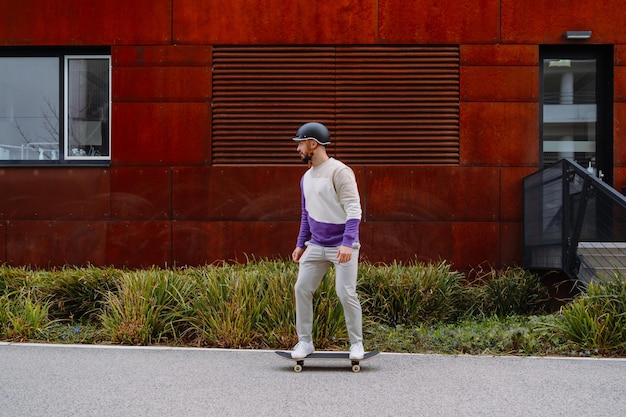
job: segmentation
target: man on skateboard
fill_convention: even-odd
[[[303,162],[308,163],[309,167],[300,181],[302,206],[300,227],[295,248],[291,258],[299,264],[298,278],[294,288],[296,303],[296,326],[299,340],[291,354],[293,359],[304,358],[315,351],[312,339],[313,311],[313,295],[331,264],[335,264],[336,274],[336,293],[343,307],[346,324],[351,344],[349,358],[355,360],[363,359],[364,353],[362,334],[362,310],[356,291],[359,251],[359,228],[362,212],[356,180],[352,169],[341,162],[328,156],[325,148],[330,142],[330,133],[322,123],[310,122],[301,126],[293,140],[298,142],[297,150]]]

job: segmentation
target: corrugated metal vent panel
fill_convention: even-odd
[[[295,151],[296,144],[291,140],[303,120],[318,120],[332,126],[335,115],[335,51],[333,47],[256,47],[215,47],[213,55],[213,106],[212,159],[214,164],[275,164],[298,163],[298,157]]]
[[[294,143],[290,140],[302,122],[313,120],[325,123],[330,129],[334,144],[329,147],[330,153],[351,164],[443,164],[458,165],[459,159],[459,47],[235,47],[214,47],[213,66],[213,127],[212,152],[214,164],[298,164]]]
[[[342,48],[337,48],[336,80],[337,84],[336,103],[337,115],[336,134],[337,157],[349,163],[458,164],[459,158],[459,56],[457,47]]]

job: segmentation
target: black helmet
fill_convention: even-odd
[[[299,141],[310,139],[314,139],[320,144],[324,146],[330,144],[330,135],[329,131],[326,126],[320,123],[314,122],[310,122],[302,125],[298,130],[296,135],[292,140]]]

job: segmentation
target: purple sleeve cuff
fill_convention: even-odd
[[[360,219],[349,219],[346,221],[345,228],[342,243],[345,246],[352,247],[354,242],[359,242],[359,231]]]

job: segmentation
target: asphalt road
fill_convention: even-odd
[[[18,344],[0,343],[0,416],[82,416],[273,416],[452,416],[456,417],[609,416],[626,416],[626,359],[597,359],[383,354],[363,364],[361,373],[351,373],[349,362],[307,362],[302,373],[293,372],[291,363],[268,351],[172,348]]]

